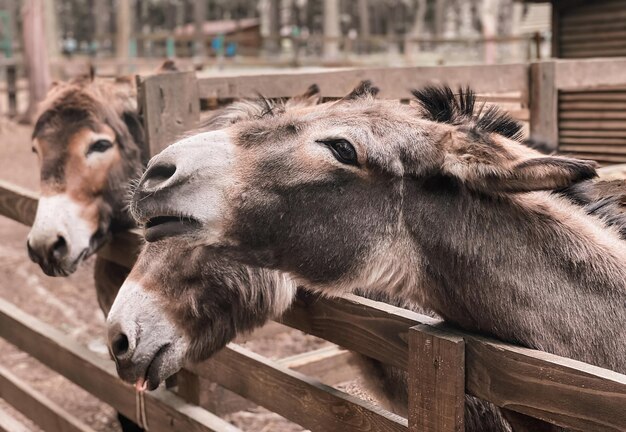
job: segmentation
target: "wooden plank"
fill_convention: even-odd
[[[626,39],[626,25],[622,23],[621,25],[621,29],[617,30],[609,30],[601,31],[585,32],[583,31],[579,32],[578,30],[574,33],[566,34],[562,35],[562,40],[564,44],[579,42],[594,41],[597,43],[607,39],[615,39],[617,38]]]
[[[32,429],[16,419],[3,409],[0,409],[0,432],[32,432]]]
[[[446,83],[454,87],[470,85],[478,93],[491,93],[521,92],[523,101],[527,100],[528,88],[528,67],[522,64],[512,65],[494,65],[487,67],[481,65],[469,66],[381,68],[350,69],[316,72],[280,73],[268,73],[257,75],[223,76],[199,79],[198,84],[201,97],[226,99],[235,98],[256,97],[258,92],[269,98],[289,97],[300,93],[309,85],[314,83],[318,84],[324,97],[341,97],[349,93],[356,84],[365,79],[370,79],[381,89],[380,98],[399,99],[408,97],[410,89],[434,83]]]
[[[0,366],[0,397],[23,414],[30,420],[44,430],[50,432],[93,432],[93,429],[78,419],[74,417],[39,392],[33,389],[2,366]]]
[[[195,72],[179,72],[154,75],[147,77],[138,77],[138,97],[144,121],[146,140],[149,146],[148,153],[150,157],[156,154],[187,132],[198,126],[200,106],[198,94],[198,86]]]
[[[219,416],[223,416],[235,412],[249,409],[255,407],[255,404],[205,378],[200,377],[191,371],[184,369],[177,374],[178,382],[178,388],[176,393],[186,401],[199,406]]]
[[[592,102],[559,102],[559,110],[563,112],[582,111],[621,111],[626,112],[626,95],[624,95],[624,99],[622,101],[602,102],[590,101]]]
[[[591,101],[599,103],[606,103],[623,102],[626,98],[626,93],[622,90],[618,91],[614,90],[602,92],[593,91],[575,92],[569,90],[566,92],[561,92],[558,99],[562,102],[571,101]]]
[[[626,131],[622,136],[622,138],[611,138],[603,137],[583,138],[579,137],[573,138],[574,137],[561,136],[559,140],[560,145],[562,144],[585,145],[597,145],[620,146],[626,146]]]
[[[626,77],[623,72],[626,68],[626,59],[622,58],[618,59],[595,59],[573,60],[555,60],[555,85],[560,90],[583,88],[588,89],[615,86],[626,86]]]
[[[626,136],[626,131],[597,130],[570,130],[562,128],[558,134],[562,137],[581,137],[604,138],[621,138]]]
[[[490,395],[485,395],[483,387],[488,384],[494,394],[514,392],[518,382],[510,382],[500,377],[497,369],[480,368],[476,372],[480,377],[474,378],[474,364],[466,363],[466,388],[467,392],[524,414],[530,414],[523,406],[541,406],[543,410],[540,419],[576,429],[581,423],[604,425],[609,418],[626,430],[626,410],[620,410],[614,402],[618,398],[623,405],[626,392],[626,376],[621,374],[575,361],[533,350],[498,342],[467,333],[457,332],[465,340],[466,350],[470,347],[477,353],[487,352],[493,363],[510,364],[509,357],[517,358],[520,352],[531,359],[525,370],[524,390],[520,391],[515,404],[510,404],[504,399],[490,399]],[[346,300],[336,301],[311,295],[298,303],[295,310],[303,310],[308,313],[295,313],[282,322],[384,362],[406,370],[407,362],[397,359],[408,359],[407,328],[421,324],[436,324],[435,320],[424,316],[376,302],[351,296]],[[559,400],[553,403],[550,398],[557,398],[554,389],[555,383],[544,379],[545,371],[562,368],[563,364],[567,365],[567,381],[560,386]],[[597,397],[591,405],[581,405],[578,400],[578,391],[587,400],[597,394],[610,397]],[[565,406],[571,406],[570,417],[564,418],[562,413]],[[595,430],[587,427],[583,430]]]
[[[591,57],[602,57],[607,58],[618,57],[622,57],[626,56],[626,49],[622,48],[616,48],[606,47],[606,48],[599,46],[599,47],[588,49],[570,49],[562,48],[561,50],[563,58],[576,59],[585,59]]]
[[[132,386],[126,384],[117,378],[113,362],[98,356],[59,331],[27,314],[0,297],[0,336],[106,403],[110,405],[130,419],[136,419],[136,394]],[[145,394],[145,410],[150,431],[163,431],[182,430],[191,432],[202,431],[238,431],[238,429],[199,407],[185,403],[181,398],[162,388],[156,391]]]
[[[612,431],[622,431],[626,429],[626,376],[587,364],[541,352],[507,345],[475,336],[471,344],[466,342],[466,370],[471,372],[466,375],[468,392],[478,397],[491,401],[500,406],[575,430]]]
[[[21,187],[2,180],[0,180],[0,214],[23,224],[30,225],[34,222],[37,206],[38,198],[38,194]]]
[[[549,149],[556,150],[558,138],[558,94],[555,82],[555,61],[531,63],[530,75],[531,79],[530,98],[530,134],[532,138],[548,143]]]
[[[288,369],[259,355],[231,343],[209,361],[190,368],[199,375],[209,379],[274,412],[310,430],[323,432],[332,431],[406,431],[406,419],[388,412],[377,406],[344,393],[297,372]]]
[[[413,432],[464,432],[465,395],[465,346],[463,338],[434,327],[421,325],[411,328],[409,334],[409,430]]]
[[[356,351],[387,364],[408,370],[408,331],[411,326],[425,323],[434,324],[439,322],[432,318],[378,302],[351,295],[341,298],[332,299],[321,297],[301,291],[296,302],[280,319],[282,323],[327,340],[348,349]]]
[[[626,122],[622,121],[602,120],[587,121],[580,119],[578,120],[567,120],[559,122],[559,127],[563,129],[590,130],[590,129],[607,130],[626,130]]]
[[[566,151],[581,153],[590,153],[599,154],[601,153],[609,155],[622,155],[626,156],[626,145],[616,146],[611,146],[596,144],[592,145],[566,144],[560,143],[559,147],[559,151],[567,152]]]
[[[280,359],[276,361],[277,364],[314,378],[328,385],[333,385],[355,379],[359,374],[352,364],[353,354],[348,351],[334,345]]]
[[[564,111],[559,113],[559,119],[562,120],[622,120],[626,119],[626,111]]]
[[[626,12],[623,7],[619,9],[609,12],[605,10],[593,11],[591,10],[578,14],[571,12],[562,16],[561,21],[563,26],[575,26],[579,24],[584,25],[584,24],[611,21],[624,21],[626,18]]]

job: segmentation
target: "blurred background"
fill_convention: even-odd
[[[159,0],[0,0],[0,91],[18,92],[29,87],[35,99],[41,99],[51,80],[62,80],[86,72],[89,63],[95,65],[98,75],[144,73],[154,69],[164,58],[177,58],[179,67],[211,74],[245,69],[256,71],[265,68],[438,65],[523,62],[550,57],[551,4],[503,0]],[[18,107],[6,106],[7,98],[0,96],[0,109],[12,115],[17,114]],[[28,71],[28,63],[36,64],[36,71]]]

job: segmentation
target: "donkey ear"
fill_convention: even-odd
[[[297,95],[288,100],[285,104],[286,108],[300,107],[313,106],[319,104],[321,101],[321,94],[319,86],[316,84],[312,84],[303,94]]]
[[[372,81],[368,80],[364,80],[359,83],[350,93],[342,98],[342,100],[347,101],[360,99],[365,98],[375,98],[379,92],[379,88],[373,85]]]
[[[443,147],[445,152],[443,168],[444,173],[456,178],[470,188],[486,193],[515,192],[524,192],[561,189],[578,182],[596,177],[597,162],[557,156],[546,156],[510,140],[498,140],[488,143],[462,143],[463,138],[450,133]]]

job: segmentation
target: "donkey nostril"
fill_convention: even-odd
[[[121,333],[114,337],[111,344],[111,348],[113,355],[117,358],[123,357],[129,350],[129,341],[126,335]]]
[[[50,252],[57,261],[65,257],[68,253],[68,249],[67,242],[63,236],[59,235],[56,240],[53,244]]]
[[[157,187],[161,184],[165,182],[169,179],[175,174],[176,170],[176,166],[172,164],[166,163],[158,164],[150,167],[144,175],[143,187],[147,189],[153,189]]]

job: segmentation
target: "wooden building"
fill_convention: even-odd
[[[527,0],[526,3],[552,3],[552,56],[556,58],[622,57],[626,55],[626,0]]]
[[[604,164],[626,163],[626,86],[614,87],[598,87],[575,89],[561,88],[555,93],[557,111],[558,133],[558,152],[568,154],[583,158],[594,159]],[[626,0],[551,0],[552,6],[552,57],[559,59],[579,59],[609,57],[626,57]],[[531,0],[535,4],[541,1]]]

